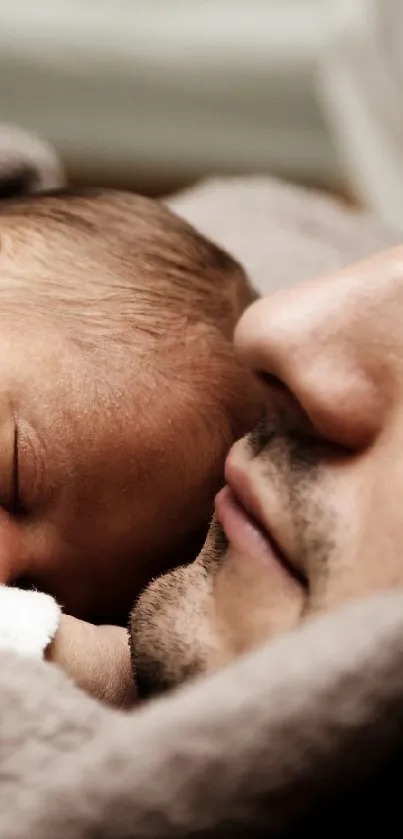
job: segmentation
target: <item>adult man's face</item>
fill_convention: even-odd
[[[266,411],[254,433],[233,445],[226,462],[226,485],[216,498],[216,515],[206,545],[192,566],[179,569],[152,584],[142,596],[132,617],[133,641],[140,687],[145,692],[157,691],[199,672],[212,669],[280,632],[290,630],[307,617],[369,593],[403,584],[403,518],[401,512],[403,479],[403,252],[401,248],[324,280],[307,283],[254,303],[241,319],[235,334],[239,354],[260,377],[266,392]]]

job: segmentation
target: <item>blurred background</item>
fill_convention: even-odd
[[[400,151],[403,146],[399,82],[403,66],[399,51],[402,23],[401,0],[0,0],[0,121],[15,123],[39,133],[57,148],[65,163],[71,183],[130,187],[148,194],[162,195],[211,174],[266,173],[326,190],[372,209],[396,225],[403,219],[399,179],[403,174]]]

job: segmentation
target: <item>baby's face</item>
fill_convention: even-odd
[[[85,309],[89,297],[82,279],[75,292],[70,288],[60,308],[60,287],[51,285],[59,266],[52,267],[51,241],[46,256],[50,266],[37,284],[38,265],[20,242],[16,248],[7,239],[0,254],[2,305],[0,316],[0,573],[2,582],[25,580],[57,596],[67,612],[95,620],[114,620],[128,611],[135,596],[154,575],[195,554],[211,511],[212,500],[222,478],[222,465],[231,442],[252,423],[257,409],[253,383],[234,362],[229,339],[202,323],[179,329],[175,319],[166,323],[159,337],[135,327],[131,342],[113,339],[108,328],[108,314],[101,300]],[[91,260],[86,270],[97,280],[105,269]],[[77,341],[77,309],[81,313],[81,336]],[[74,341],[69,325],[70,314],[75,323]],[[114,318],[119,314],[115,296]]]

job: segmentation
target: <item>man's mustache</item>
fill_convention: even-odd
[[[297,473],[303,471],[307,472],[320,465],[326,455],[333,446],[325,440],[314,428],[306,414],[298,407],[288,405],[281,401],[275,401],[265,407],[259,419],[247,438],[248,445],[254,458],[261,456],[272,463],[287,482]]]
[[[260,417],[252,431],[248,436],[248,443],[254,457],[259,456],[265,448],[269,445],[276,433],[276,430],[273,421],[268,417],[266,408],[262,413]]]
[[[300,407],[295,405],[285,388],[280,388],[263,410],[259,419],[246,439],[253,457],[261,460],[268,481],[275,482],[277,492],[290,510],[299,510],[299,515],[303,517],[307,488],[317,476],[317,470],[329,450],[329,445],[318,434]],[[204,549],[201,555],[202,563],[210,572],[218,567],[228,548],[228,539],[217,517],[213,515],[210,527],[211,542],[208,550]]]

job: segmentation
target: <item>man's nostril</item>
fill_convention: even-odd
[[[256,374],[263,388],[265,405],[260,424],[260,435],[264,434],[272,436],[273,434],[290,437],[294,435],[303,436],[307,439],[320,436],[311,419],[298,399],[284,381],[274,374],[260,371]]]

